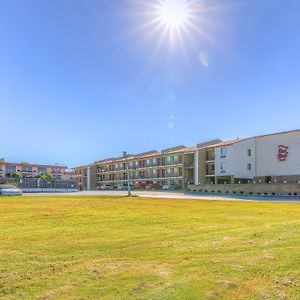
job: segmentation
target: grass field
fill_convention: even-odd
[[[157,199],[97,197],[25,197],[21,198],[0,198],[0,299],[300,299],[300,204],[295,204],[230,202],[198,201]]]

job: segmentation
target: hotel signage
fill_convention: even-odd
[[[284,145],[279,145],[278,148],[278,160],[281,161],[286,161],[289,153],[288,151],[289,147]]]

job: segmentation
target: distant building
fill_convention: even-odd
[[[32,164],[26,163],[15,163],[3,161],[0,161],[0,177],[5,178],[10,177],[14,177],[15,175],[19,175],[24,178],[34,178],[41,174],[52,174],[54,179],[69,179],[73,178],[73,172],[67,172],[67,166],[51,165]]]
[[[137,187],[161,189],[165,185],[183,189],[187,188],[189,184],[200,185],[211,184],[258,183],[300,183],[300,130],[289,131],[233,140],[224,142],[219,139],[202,143],[192,147],[179,146],[159,151],[153,150],[145,153],[128,155],[127,160],[123,157],[111,158],[100,160],[88,165],[74,168],[75,176],[81,189],[86,190],[98,189],[103,185],[114,186],[127,183],[127,176],[126,165],[128,160],[130,183]]]
[[[56,191],[60,192],[75,191],[77,190],[77,182],[75,179],[74,172],[67,171],[67,166],[51,165],[46,165],[23,163],[16,163],[6,162],[2,160],[0,162],[0,184],[7,183],[15,183],[21,188],[23,192],[33,192],[37,191],[44,192],[52,192]],[[51,180],[44,178],[39,177],[43,174],[51,174],[52,176]]]

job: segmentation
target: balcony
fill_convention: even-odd
[[[184,168],[191,169],[195,168],[194,167],[194,163],[185,163],[184,166]]]

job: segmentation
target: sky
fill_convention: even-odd
[[[189,146],[208,140],[218,138],[223,140],[289,130],[300,129],[300,0],[196,0],[197,11],[193,11],[192,25],[178,30],[171,38],[166,26],[155,23],[159,0],[0,0],[0,104],[1,122],[0,157],[5,157],[7,161],[51,164],[56,163],[73,167],[109,157],[120,156],[124,150],[130,153],[139,153],[154,149],[158,150],[182,144]]]

